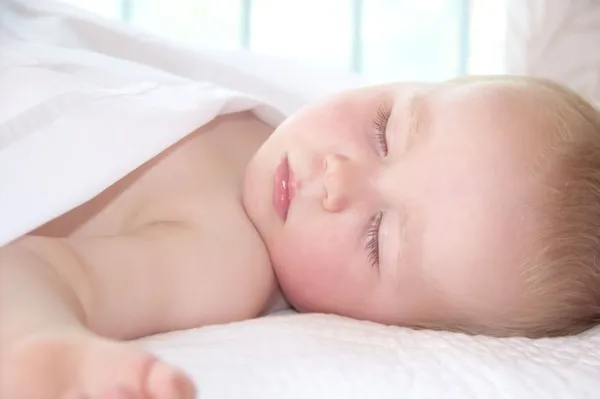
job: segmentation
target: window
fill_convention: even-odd
[[[500,72],[502,63],[501,38],[503,19],[498,16],[503,11],[503,0],[479,2],[478,8],[468,0],[179,0],[65,0],[69,3],[114,19],[120,19],[145,30],[197,47],[232,50],[243,48],[269,55],[296,59],[306,63],[358,72],[373,82],[396,80],[440,80],[473,71],[477,73]],[[490,38],[496,38],[495,47],[486,42]]]

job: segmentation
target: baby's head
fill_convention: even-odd
[[[545,336],[578,332],[600,321],[600,114],[595,108],[573,92],[545,80],[520,77],[487,77],[456,80],[439,84],[401,84],[363,88],[334,96],[304,108],[282,124],[256,154],[246,170],[243,204],[268,248],[274,268],[285,296],[300,310],[338,314],[382,323],[499,335]]]

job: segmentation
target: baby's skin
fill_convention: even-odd
[[[387,324],[402,325],[465,323],[506,317],[516,306],[522,284],[515,269],[536,248],[532,237],[537,218],[530,205],[540,200],[543,190],[523,171],[530,170],[542,140],[529,115],[535,107],[535,96],[517,95],[498,83],[463,83],[459,84],[395,84],[358,89],[324,99],[297,112],[275,130],[248,112],[219,117],[156,157],[90,201],[0,249],[0,398],[26,399],[190,399],[196,397],[196,387],[185,374],[140,349],[132,340],[153,334],[259,317],[283,297],[300,311],[330,313]]]

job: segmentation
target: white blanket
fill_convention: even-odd
[[[242,53],[200,53],[60,5],[40,1],[4,0],[0,5],[0,243],[4,243],[91,198],[132,169],[219,114],[250,108],[273,126],[307,101],[339,88],[362,84],[354,77],[300,66],[281,60],[271,60]],[[140,343],[166,360],[184,368],[193,376],[204,398],[592,398],[600,398],[600,328],[575,337],[537,340],[488,338],[387,327],[324,315],[298,315],[291,313],[244,322],[173,333],[144,339]]]
[[[250,109],[273,127],[305,103],[324,94],[361,83],[357,77],[318,73],[282,60],[268,61],[248,53],[194,52],[92,16],[61,4],[46,1],[8,0],[0,3],[0,218],[0,246],[88,200],[128,173],[186,135],[219,115]]]

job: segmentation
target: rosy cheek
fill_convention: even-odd
[[[293,275],[294,279],[307,285],[317,285],[325,278],[337,273],[335,266],[340,263],[340,250],[333,248],[326,249],[321,246],[315,245],[307,245],[296,241],[294,244],[294,250],[286,252],[285,254],[274,254],[274,260],[284,269],[287,274]]]
[[[345,103],[338,103],[322,109],[320,111],[313,120],[320,133],[326,132],[327,138],[338,140],[355,140],[358,135],[362,135],[370,126],[372,122],[365,111],[357,111]]]
[[[357,144],[362,143],[366,136],[366,131],[362,124],[365,118],[357,117],[347,118],[347,119],[343,121],[339,121],[331,125],[331,129],[333,136],[336,140],[340,141],[346,144],[351,143]]]
[[[347,260],[347,250],[331,241],[329,246],[321,244],[328,241],[318,237],[312,237],[309,242],[303,238],[296,239],[292,245],[286,245],[287,248],[294,248],[294,250],[285,252],[274,251],[272,255],[282,289],[293,303],[301,308],[318,311],[336,296],[336,291],[345,285],[346,274],[349,267]]]

